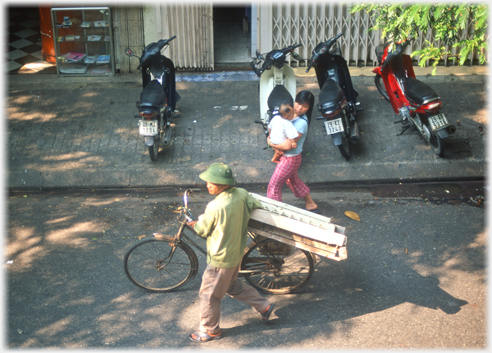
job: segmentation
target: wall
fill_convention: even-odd
[[[124,73],[135,72],[139,63],[137,58],[129,58],[125,53],[125,49],[129,48],[136,53],[139,57],[144,46],[144,41],[145,37],[144,33],[144,8],[140,6],[130,6],[116,5],[112,7],[112,12],[114,36],[115,64],[116,72]]]

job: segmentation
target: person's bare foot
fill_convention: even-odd
[[[317,204],[313,201],[309,193],[302,199],[305,201],[306,205],[306,210],[311,211],[315,210],[318,208]]]

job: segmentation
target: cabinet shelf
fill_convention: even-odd
[[[57,72],[58,76],[114,75],[115,73],[111,11],[109,7],[58,7],[60,8],[53,7],[51,10]]]

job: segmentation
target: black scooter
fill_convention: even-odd
[[[322,116],[315,118],[319,120],[325,119],[324,123],[327,134],[331,136],[335,145],[339,147],[340,152],[345,159],[349,160],[351,153],[351,144],[357,144],[360,140],[359,126],[355,120],[357,112],[364,110],[357,101],[358,93],[354,90],[349,70],[345,59],[342,57],[339,44],[337,41],[343,34],[343,32],[323,43],[319,43],[312,51],[312,56],[308,63],[306,73],[314,66],[320,90],[318,108]]]
[[[175,113],[176,104],[180,97],[176,91],[175,76],[175,68],[172,61],[161,53],[176,36],[170,37],[172,38],[159,40],[157,43],[153,42],[145,47],[141,57],[136,56],[128,47],[125,52],[129,57],[133,56],[139,58],[140,62],[137,70],[142,68],[142,76],[143,90],[140,95],[140,100],[136,104],[140,114],[133,117],[140,118],[139,123],[139,135],[144,137],[145,144],[149,149],[149,155],[152,161],[156,161],[158,158],[159,144],[168,145],[171,137],[171,126],[173,118],[177,118],[181,115]]]

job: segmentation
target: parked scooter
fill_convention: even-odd
[[[343,34],[343,32],[325,42],[320,43],[313,49],[311,58],[308,63],[306,73],[314,66],[320,91],[318,99],[318,108],[322,116],[315,118],[319,120],[324,119],[324,123],[327,135],[331,135],[334,145],[338,146],[343,157],[348,161],[351,155],[351,144],[357,144],[360,140],[360,130],[358,124],[355,120],[357,112],[364,110],[357,101],[358,93],[354,90],[349,70],[346,61],[341,54],[339,43],[337,41]]]
[[[179,117],[175,112],[176,104],[180,97],[176,91],[175,86],[175,69],[172,61],[160,53],[177,36],[173,36],[168,39],[161,39],[157,43],[153,42],[145,47],[141,57],[136,56],[128,47],[125,52],[129,57],[133,56],[139,58],[140,62],[137,70],[142,68],[142,76],[143,90],[140,95],[140,100],[136,104],[140,114],[133,117],[139,118],[139,135],[144,137],[145,144],[149,149],[149,155],[152,161],[156,161],[158,158],[159,144],[168,145],[171,137],[171,126],[173,119]]]
[[[293,103],[296,92],[296,79],[293,69],[288,65],[286,65],[286,58],[290,53],[294,59],[300,60],[300,56],[293,50],[301,46],[301,44],[296,44],[282,49],[276,49],[261,55],[257,49],[256,54],[256,58],[251,61],[250,65],[258,77],[260,77],[259,90],[260,120],[254,121],[263,125],[265,134],[268,135],[268,124],[272,118],[272,114],[277,111],[282,103],[289,102]]]
[[[443,105],[439,96],[426,84],[416,79],[411,60],[409,55],[403,53],[411,40],[407,40],[403,44],[391,42],[378,45],[375,50],[380,66],[372,70],[376,74],[375,84],[381,95],[392,104],[394,112],[400,116],[401,120],[394,123],[402,123],[402,129],[398,135],[402,135],[410,127],[415,126],[419,133],[430,145],[435,154],[441,157],[444,156],[444,145],[443,140],[456,131],[456,127],[450,124],[444,114],[439,112]]]

